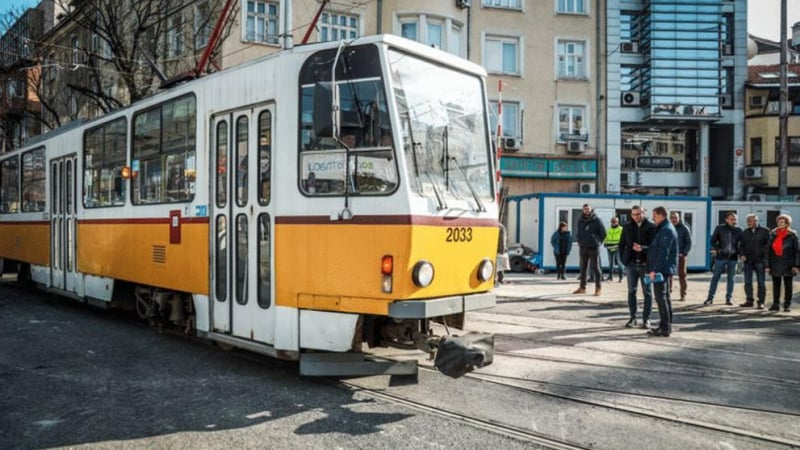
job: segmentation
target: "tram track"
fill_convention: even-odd
[[[432,406],[427,404],[378,389],[365,387],[353,382],[339,379],[338,383],[369,397],[401,406],[428,414],[452,420],[487,431],[506,436],[523,442],[535,444],[554,450],[587,450],[591,448],[563,440],[554,438],[541,433],[468,415]],[[422,365],[420,369],[427,369]]]

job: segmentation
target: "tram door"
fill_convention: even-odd
[[[51,161],[50,210],[51,250],[51,284],[54,288],[75,292],[75,247],[76,189],[75,184],[76,156],[72,155]]]
[[[213,238],[212,249],[212,269],[213,327],[215,331],[270,344],[274,343],[274,309],[272,278],[274,210],[271,193],[271,153],[273,138],[274,105],[262,105],[242,110],[216,115],[212,119],[213,162],[210,227]]]

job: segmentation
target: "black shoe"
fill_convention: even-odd
[[[725,304],[729,306],[732,306],[733,304],[734,303],[730,300],[726,300]]]
[[[791,310],[789,306],[785,306],[784,308],[784,312],[790,312]]]
[[[658,328],[654,328],[647,331],[648,336],[666,337],[670,337],[670,333],[662,330],[663,329]]]
[[[746,301],[746,302],[739,305],[741,307],[752,307],[754,306],[754,302],[752,301]]]
[[[773,304],[769,309],[769,311],[780,311],[780,305],[777,303],[773,303]]]
[[[619,282],[621,283],[623,278],[622,277],[621,275],[618,281]]]
[[[708,299],[702,304],[705,305],[711,305],[713,303],[713,299]]]
[[[762,310],[765,308],[763,302],[759,302],[757,305],[757,309]]]
[[[636,326],[637,322],[635,318],[631,318],[625,325],[626,328],[632,328]]]

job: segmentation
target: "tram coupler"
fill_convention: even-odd
[[[442,336],[429,341],[430,346],[436,346],[434,365],[438,371],[452,378],[458,378],[475,369],[487,366],[493,362],[494,344],[494,335],[483,333],[468,333],[461,336]]]

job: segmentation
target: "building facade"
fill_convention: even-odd
[[[779,152],[780,100],[780,65],[753,65],[748,68],[748,78],[745,90],[746,110],[745,126],[746,132],[746,164],[744,171],[747,199],[755,201],[772,201],[783,200],[800,201],[800,64],[790,64],[787,71],[788,77],[788,100],[786,106],[788,114],[788,149],[787,184],[789,199],[779,199]]]
[[[716,198],[741,199],[745,194],[742,176],[744,165],[744,83],[746,79],[747,39],[747,0],[608,0],[607,5],[607,94],[608,176],[605,188],[609,193],[634,193],[672,195],[710,195]]]

